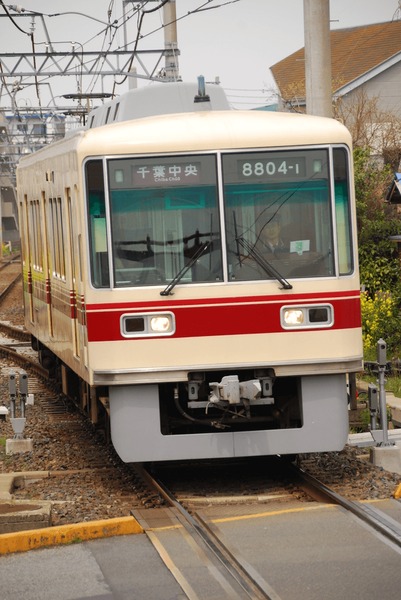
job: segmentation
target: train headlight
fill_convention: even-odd
[[[305,315],[303,309],[286,309],[283,314],[284,323],[288,326],[295,326],[302,325],[305,320]]]
[[[153,332],[163,333],[167,333],[171,331],[172,325],[171,315],[165,315],[161,316],[158,316],[150,318],[150,327]]]
[[[173,335],[175,331],[175,321],[174,314],[169,312],[164,313],[151,313],[125,314],[121,316],[120,323],[122,335],[127,338],[140,337],[165,336]]]
[[[332,305],[329,304],[325,305],[314,305],[292,306],[285,306],[281,308],[280,316],[281,326],[285,329],[300,329],[325,328],[331,327],[334,322],[334,310]]]

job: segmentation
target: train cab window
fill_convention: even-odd
[[[104,189],[103,168],[102,160],[89,160],[85,166],[87,197],[87,201],[90,253],[91,275],[93,286],[101,288],[106,287],[110,287],[110,282],[108,260],[108,250],[106,220],[105,193]]]
[[[223,159],[223,175],[227,237],[228,274],[231,280],[273,279],[332,276],[335,272],[331,202],[329,155],[328,149],[297,149],[292,151],[256,152],[224,154]]]
[[[216,165],[216,157],[209,155],[191,156],[134,158],[109,160],[108,170],[113,257],[114,287],[146,286],[155,285],[164,286],[179,279],[180,284],[223,281],[222,269],[220,224],[218,204]]]
[[[351,240],[351,223],[350,206],[349,183],[348,154],[345,148],[333,148],[333,165],[335,193],[335,203],[336,223],[339,266],[339,271],[340,275],[346,275],[352,273],[353,269],[353,256]]]

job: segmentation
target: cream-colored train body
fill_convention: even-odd
[[[164,84],[129,93],[90,115],[88,128],[22,159],[17,174],[22,244],[26,324],[44,365],[61,378],[64,391],[76,398],[99,426],[109,421],[113,444],[124,461],[139,461],[244,456],[339,450],[345,445],[348,427],[347,376],[361,369],[362,345],[350,136],[346,129],[334,120],[294,114],[229,110],[222,91],[214,85],[199,93],[193,84]]]

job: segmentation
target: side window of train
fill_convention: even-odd
[[[65,251],[64,228],[62,203],[61,198],[49,199],[49,203],[51,224],[51,246],[53,270],[53,276],[64,281],[66,276],[65,261]]]
[[[106,222],[105,195],[103,173],[103,165],[101,160],[89,160],[85,166],[87,202],[89,236],[91,275],[93,286],[99,288],[110,287],[110,281],[108,260]]]
[[[39,201],[30,201],[30,210],[29,221],[31,228],[30,236],[31,242],[32,257],[33,261],[33,267],[35,270],[42,271],[43,269],[43,250],[41,230],[40,223],[40,210]]]
[[[350,196],[348,183],[349,181],[348,154],[345,148],[334,148],[333,153],[334,184],[335,186],[335,204],[337,232],[337,239],[339,259],[339,275],[346,275],[352,272],[354,267],[353,263],[352,240],[351,233]]]

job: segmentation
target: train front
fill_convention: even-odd
[[[348,429],[347,376],[361,369],[362,342],[354,206],[352,194],[350,152],[346,144],[285,145],[285,147],[154,153],[87,160],[85,165],[92,289],[86,308],[89,362],[92,368],[92,383],[109,401],[113,444],[124,461],[141,461],[245,456],[340,450],[346,442]]]

